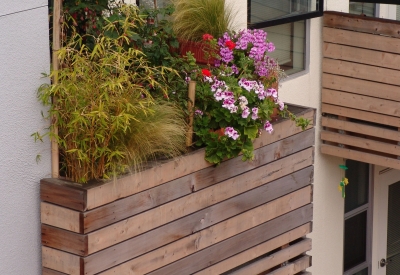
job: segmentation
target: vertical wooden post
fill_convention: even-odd
[[[55,72],[54,76],[52,80],[53,84],[56,84],[58,81],[58,77],[57,72],[59,69],[58,52],[60,48],[61,44],[60,38],[61,34],[61,16],[62,0],[54,0],[53,5],[53,29],[52,62],[53,72]],[[53,137],[51,140],[51,155],[52,159],[51,163],[52,177],[57,179],[59,175],[59,149],[57,141]],[[51,121],[52,125],[52,130],[54,135],[58,135],[58,129],[56,125],[56,120],[57,118],[53,116]],[[53,105],[55,102],[57,98],[53,98]]]
[[[188,97],[189,101],[188,101],[189,121],[189,126],[187,134],[186,144],[188,147],[192,145],[193,133],[193,127],[194,113],[193,109],[195,101],[195,92],[196,82],[194,81],[190,81],[189,84],[188,93]]]

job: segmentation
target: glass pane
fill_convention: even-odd
[[[267,32],[269,41],[273,42],[276,48],[275,51],[270,54],[272,57],[278,61],[281,67],[288,75],[304,70],[305,66],[305,31],[306,21],[302,20],[297,22],[279,25],[271,27],[265,28],[263,29]]]
[[[345,213],[346,213],[358,207],[368,203],[369,189],[369,164],[352,160],[346,160],[346,165],[348,168],[345,174],[349,181],[349,183],[346,187],[345,208]]]
[[[386,275],[396,275],[400,274],[400,199],[400,182],[398,182],[389,186],[388,212],[387,247],[387,258],[389,262],[387,266]]]
[[[348,270],[366,261],[367,224],[367,210],[346,220],[345,221],[344,244],[344,271]]]
[[[354,275],[368,275],[368,268],[366,268],[358,272],[353,274]]]
[[[349,8],[349,12],[350,14],[363,15],[371,17],[374,17],[375,15],[375,3],[351,2],[350,1]]]
[[[250,23],[257,23],[265,21],[298,15],[307,13],[317,11],[319,0],[250,0]]]
[[[396,10],[396,20],[400,21],[400,5],[397,5]]]

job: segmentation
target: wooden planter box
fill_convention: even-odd
[[[122,177],[115,182],[107,182],[82,185],[58,179],[42,179],[41,184],[42,258],[43,274],[114,274],[118,275],[133,274],[182,274],[297,274],[311,265],[311,257],[305,254],[311,247],[311,240],[304,237],[312,231],[312,199],[313,161],[315,134],[313,126],[303,132],[289,120],[281,120],[275,123],[273,135],[264,134],[255,143],[255,160],[251,162],[242,162],[240,157],[223,162],[219,167],[213,167],[204,160],[204,150],[199,150],[176,159],[160,163],[139,173]],[[293,107],[294,112],[314,120],[315,109]]]

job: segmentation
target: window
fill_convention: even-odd
[[[374,17],[376,14],[376,4],[372,3],[358,2],[350,2],[349,5],[349,12],[350,14],[363,15],[371,17]]]
[[[345,165],[349,168],[346,171],[346,176],[349,180],[349,183],[346,187],[344,222],[344,251],[343,255],[344,259],[344,275],[369,275],[371,271],[371,259],[370,261],[371,241],[372,210],[371,203],[372,185],[370,182],[370,165],[366,163],[351,160],[347,160]]]
[[[304,70],[306,62],[306,33],[307,19],[323,15],[323,0],[248,0],[248,27],[254,29],[264,29],[268,34],[268,39],[275,44],[276,50],[270,55],[278,61],[281,67],[289,75]]]

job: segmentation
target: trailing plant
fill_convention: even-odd
[[[287,109],[283,102],[279,100],[277,88],[279,80],[284,77],[284,73],[277,62],[267,55],[275,49],[274,44],[267,40],[267,34],[262,30],[244,30],[237,33],[225,34],[217,40],[209,34],[204,35],[204,40],[209,42],[212,49],[211,54],[218,52],[214,54],[215,62],[215,67],[203,68],[198,75],[198,83],[196,93],[196,105],[194,129],[197,137],[196,146],[206,146],[206,160],[217,165],[224,159],[234,157],[242,153],[242,160],[253,160],[253,141],[264,132],[273,133],[273,113],[292,119],[300,127],[304,129],[308,126],[309,120],[298,118]]]
[[[171,16],[172,18],[174,33],[181,39],[191,41],[202,41],[202,35],[208,33],[217,38],[227,31],[232,29],[233,27],[234,18],[236,14],[231,5],[227,4],[225,0],[172,0],[175,9]]]
[[[116,24],[110,20],[97,37],[92,37],[95,43],[92,51],[83,41],[83,37],[75,32],[58,54],[61,67],[60,71],[52,71],[49,76],[58,79],[57,83],[42,85],[38,91],[39,100],[50,107],[48,117],[56,117],[47,133],[34,133],[35,138],[40,139],[46,134],[55,139],[59,145],[62,163],[62,170],[68,178],[82,183],[92,179],[106,179],[131,169],[137,170],[143,162],[151,158],[162,156],[173,157],[185,150],[185,140],[186,124],[182,113],[173,102],[155,99],[146,87],[151,87],[160,93],[160,97],[167,95],[168,87],[164,86],[165,76],[176,72],[171,68],[151,65],[142,51],[127,46],[131,41],[129,36],[135,33],[130,31],[135,28],[136,20],[129,20],[131,15],[137,13],[137,9],[132,6],[122,6],[121,11],[127,19]],[[117,36],[109,36],[107,32],[114,32],[118,27],[127,31]],[[58,127],[58,135],[53,131],[53,127]],[[161,78],[164,82],[157,81]]]

